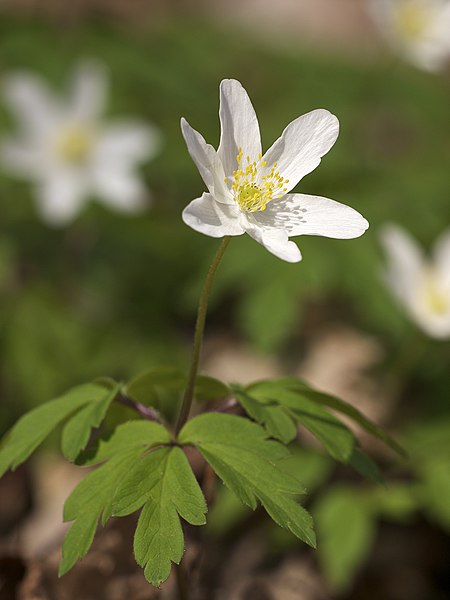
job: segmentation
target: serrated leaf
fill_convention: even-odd
[[[102,515],[104,523],[110,515],[110,503],[118,482],[129,470],[144,450],[144,447],[133,447],[126,452],[118,455],[85,477],[68,498],[64,506],[64,521],[75,521],[66,535],[62,549],[62,559],[59,569],[60,577],[72,568],[74,564],[86,554],[92,543],[99,518]]]
[[[328,495],[322,496],[313,512],[317,523],[318,539],[318,555],[327,578],[335,591],[344,591],[353,579],[356,572],[366,558],[374,540],[376,530],[375,517],[368,502],[352,488],[332,488]]]
[[[146,450],[153,447],[170,441],[170,434],[160,425],[155,423],[143,421],[131,421],[118,427],[108,441],[100,441],[95,457],[91,459],[91,463],[107,460],[107,462],[86,476],[71,493],[64,506],[64,521],[74,521],[66,536],[63,546],[63,556],[59,571],[60,576],[65,573],[80,559],[86,554],[92,543],[99,517],[104,525],[111,515],[112,502],[118,486]]]
[[[97,401],[103,398],[105,394],[105,387],[94,384],[86,384],[73,388],[58,398],[50,401],[21,417],[16,424],[7,435],[0,453],[0,477],[10,468],[14,469],[20,464],[25,461],[50,433],[59,424],[86,404]]]
[[[243,390],[237,391],[236,389],[235,396],[248,415],[265,427],[271,436],[287,444],[293,440],[297,434],[297,428],[292,417],[287,412],[287,411],[276,402],[262,402],[254,398],[248,393]]]
[[[315,390],[302,380],[292,377],[286,377],[271,381],[262,381],[249,386],[249,390],[259,389],[261,385],[267,390],[271,387],[274,392],[281,387],[298,393],[318,404],[328,407],[349,417],[369,433],[383,442],[401,456],[406,457],[407,453],[389,434],[362,414],[359,410],[352,405],[334,396]]]
[[[106,460],[119,453],[124,452],[132,446],[143,446],[154,447],[158,445],[167,444],[171,441],[169,432],[161,425],[154,422],[142,420],[135,420],[124,423],[118,426],[109,439],[98,439],[95,445],[82,455],[82,460],[79,464],[88,465],[97,464]]]
[[[362,475],[368,479],[380,484],[384,484],[384,479],[382,474],[379,469],[377,464],[359,448],[354,448],[352,455],[350,458],[349,463],[352,467]]]
[[[260,403],[262,415],[266,414],[276,406],[280,407],[290,419],[294,418],[314,435],[318,438],[332,457],[344,463],[348,462],[352,454],[355,442],[354,434],[340,421],[336,417],[317,405],[302,394],[281,385],[277,386],[275,382],[266,382],[270,385],[263,384],[253,385],[246,391],[244,400],[248,405],[248,398]],[[239,401],[243,399],[242,394],[236,393]]]
[[[259,500],[274,521],[310,545],[315,547],[315,539],[310,515],[291,497],[305,492],[298,480],[282,471],[276,464],[290,455],[287,449],[279,443],[268,439],[268,433],[258,425],[238,416],[211,413],[201,415],[189,421],[180,432],[179,443],[194,445],[204,457],[223,481],[243,503],[255,509]]]
[[[157,587],[169,577],[172,562],[179,563],[184,552],[184,538],[179,516],[195,526],[205,524],[206,503],[185,454],[177,447],[156,449],[137,463],[123,480],[116,492],[112,508],[115,515],[129,514],[141,506],[144,506],[135,532],[134,547],[136,560],[144,569],[144,573],[148,581]]]
[[[80,410],[68,421],[63,430],[61,443],[63,455],[69,460],[73,462],[81,451],[85,448],[88,442],[92,429],[99,426],[103,420],[111,404],[121,388],[121,384],[117,384],[111,389],[104,389],[104,393],[102,398],[89,402],[85,407]]]

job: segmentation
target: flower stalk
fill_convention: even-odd
[[[227,236],[223,238],[209,269],[200,297],[198,306],[192,354],[190,367],[182,404],[175,429],[176,436],[188,419],[192,404],[194,395],[195,383],[199,365],[202,344],[206,317],[209,297],[214,277],[218,267],[229,243],[231,237]]]

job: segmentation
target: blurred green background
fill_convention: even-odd
[[[144,9],[145,18],[118,19],[111,11],[86,11],[68,19],[63,10],[3,11],[0,20],[0,78],[19,68],[40,74],[57,90],[64,90],[79,59],[97,57],[109,67],[111,82],[110,117],[131,115],[150,120],[160,128],[165,139],[160,154],[140,170],[154,198],[151,207],[140,217],[124,217],[92,202],[70,226],[53,230],[41,222],[34,206],[32,185],[1,172],[0,180],[0,429],[2,433],[26,410],[47,400],[72,385],[103,375],[126,379],[155,364],[187,365],[197,299],[204,276],[218,243],[191,230],[181,222],[181,210],[205,188],[185,148],[178,124],[182,115],[216,147],[218,142],[218,86],[221,78],[238,78],[249,93],[259,117],[265,149],[275,140],[289,121],[320,106],[339,116],[342,134],[319,168],[304,179],[296,190],[340,200],[361,212],[371,224],[362,239],[347,241],[297,237],[304,261],[294,266],[276,259],[246,236],[233,239],[217,277],[208,320],[208,340],[226,333],[249,345],[258,357],[275,357],[286,373],[298,367],[318,332],[342,324],[375,338],[383,353],[370,374],[381,390],[393,378],[402,378],[386,425],[396,430],[411,451],[411,461],[392,467],[392,457],[383,457],[398,495],[391,496],[394,508],[371,487],[361,494],[361,483],[343,482],[360,493],[342,493],[342,476],[325,470],[318,493],[325,527],[358,513],[358,498],[363,496],[373,523],[387,514],[396,522],[419,512],[446,533],[450,526],[449,386],[450,344],[425,339],[399,308],[382,282],[383,259],[378,240],[379,227],[388,221],[401,224],[426,247],[449,225],[450,81],[448,73],[435,76],[415,70],[384,52],[369,53],[297,44],[293,36],[280,45],[240,23],[232,27],[175,3],[164,13]],[[334,587],[351,589],[352,567],[376,538],[362,511],[361,540],[349,538],[349,564],[337,565],[324,549],[323,568]],[[16,130],[16,125],[4,106],[0,106],[0,136]],[[408,360],[411,343],[419,348]]]

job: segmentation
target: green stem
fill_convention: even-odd
[[[182,404],[175,429],[177,435],[188,419],[193,400],[196,378],[198,370],[206,317],[209,296],[214,276],[229,243],[231,237],[224,237],[210,266],[199,300],[195,330],[193,349],[187,383]]]

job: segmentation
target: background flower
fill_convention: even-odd
[[[13,73],[6,77],[3,83],[4,100],[16,117],[19,127],[18,135],[15,139],[4,140],[0,148],[0,160],[3,168],[33,181],[36,185],[36,198],[40,214],[47,223],[54,225],[63,225],[75,218],[90,195],[94,195],[99,201],[116,210],[132,213],[144,209],[149,195],[135,170],[138,162],[153,157],[159,147],[160,134],[152,125],[135,120],[104,123],[102,117],[107,98],[107,79],[105,68],[95,62],[84,62],[78,66],[72,78],[70,92],[66,98],[55,97],[40,77],[26,72]]]
[[[432,71],[438,71],[444,67],[450,56],[450,2],[446,0],[370,0],[371,11],[382,32],[394,48],[401,53],[412,63],[421,68]]]
[[[429,335],[438,338],[450,338],[450,229],[444,232],[434,245],[432,259],[426,259],[420,248],[411,236],[398,226],[391,225],[385,227],[382,231],[381,240],[387,256],[387,266],[386,277],[387,283],[396,297],[419,327]]]

